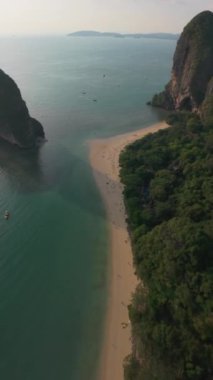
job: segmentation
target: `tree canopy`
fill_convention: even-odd
[[[211,365],[213,352],[211,344],[212,314],[211,292],[212,288],[212,264],[213,230],[212,212],[213,196],[213,161],[212,156],[213,144],[212,125],[202,124],[198,116],[185,112],[169,114],[168,121],[172,126],[166,130],[151,134],[127,147],[120,156],[121,179],[124,184],[124,194],[133,248],[134,262],[137,275],[141,281],[134,295],[129,311],[133,332],[133,353],[125,360],[125,378],[129,380],[206,380],[212,379],[213,373]]]

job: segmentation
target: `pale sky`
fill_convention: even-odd
[[[213,0],[0,0],[0,35],[5,34],[13,35],[34,34],[65,34],[80,30],[91,30],[115,32],[132,33],[166,32],[179,33],[190,19],[198,13],[207,9],[213,11]]]

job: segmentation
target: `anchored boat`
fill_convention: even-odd
[[[9,219],[10,215],[9,211],[7,210],[6,209],[4,213],[4,217],[7,221]]]

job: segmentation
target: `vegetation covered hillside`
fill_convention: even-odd
[[[125,363],[125,380],[209,380],[213,378],[212,362],[212,310],[211,291],[212,287],[213,209],[213,130],[210,124],[204,126],[196,115],[182,112],[169,115],[169,121],[172,127],[147,136],[128,146],[120,155],[121,179],[124,184],[124,195],[133,247],[135,268],[140,281],[129,310],[133,333],[133,352]]]
[[[44,139],[44,131],[42,125],[35,119],[30,116],[28,109],[22,97],[19,89],[15,82],[7,74],[0,70],[0,138],[1,138],[11,143],[23,148],[30,148],[35,146],[38,140]]]

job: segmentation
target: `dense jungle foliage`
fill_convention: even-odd
[[[213,371],[211,366],[213,353],[212,346],[212,303],[211,299],[212,275],[213,221],[212,216],[213,206],[213,126],[208,123],[205,127],[195,114],[181,112],[169,114],[168,121],[171,127],[154,134],[150,134],[128,146],[122,153],[120,157],[121,170],[120,174],[124,187],[124,194],[133,249],[134,263],[140,282],[129,307],[129,313],[132,325],[133,341],[133,352],[125,361],[125,380],[208,380],[213,378]]]

